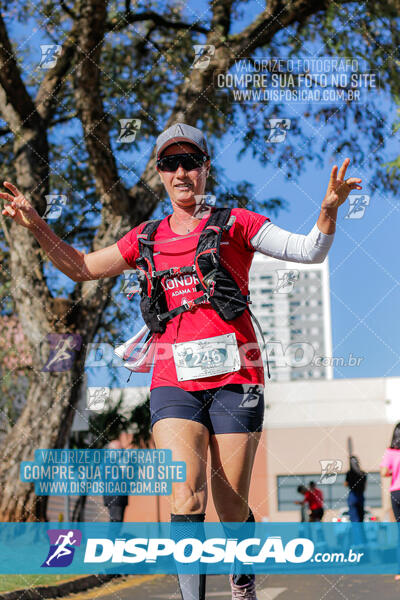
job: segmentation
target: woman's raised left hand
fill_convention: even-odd
[[[352,177],[345,179],[345,175],[347,168],[350,163],[350,159],[346,157],[338,173],[338,166],[334,165],[332,169],[326,194],[322,203],[322,208],[328,209],[333,208],[337,208],[345,202],[350,192],[355,189],[359,190],[363,188],[359,184],[363,179]]]

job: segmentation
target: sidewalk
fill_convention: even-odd
[[[57,598],[65,596],[72,593],[82,592],[99,586],[114,579],[121,577],[121,575],[93,575],[83,576],[76,579],[53,585],[42,585],[35,587],[16,590],[0,593],[0,600],[19,600],[23,597],[26,600],[40,600],[44,598]]]

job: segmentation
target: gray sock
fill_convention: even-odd
[[[174,523],[173,532],[174,541],[178,541],[189,536],[204,540],[204,527],[205,513],[200,514],[185,514],[181,515],[171,514],[171,523]],[[206,574],[190,574],[178,573],[178,579],[182,600],[205,600]],[[195,528],[195,532],[193,532],[193,523],[198,523]]]
[[[232,573],[233,583],[240,586],[247,585],[256,579],[254,574],[238,574]],[[245,523],[255,523],[255,519],[251,509],[249,507],[249,515]],[[229,534],[229,528],[226,527],[226,529]],[[237,530],[235,533],[236,533],[237,536]],[[231,536],[234,537],[234,535]],[[234,565],[233,568],[234,570]]]

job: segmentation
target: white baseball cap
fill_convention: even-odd
[[[174,143],[185,142],[195,145],[198,149],[208,157],[209,157],[208,148],[205,136],[200,129],[191,126],[183,123],[176,123],[161,133],[156,140],[156,158],[159,159],[162,152],[170,145]]]

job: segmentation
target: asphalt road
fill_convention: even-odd
[[[364,600],[368,598],[375,600],[400,600],[400,582],[395,582],[392,575],[344,575],[258,575],[257,580],[257,600]],[[83,594],[74,594],[68,598],[76,600],[88,600],[93,597],[99,600],[181,600],[175,577],[170,575],[163,576],[131,576]],[[208,576],[207,581],[206,600],[227,600],[231,598],[228,576]]]

